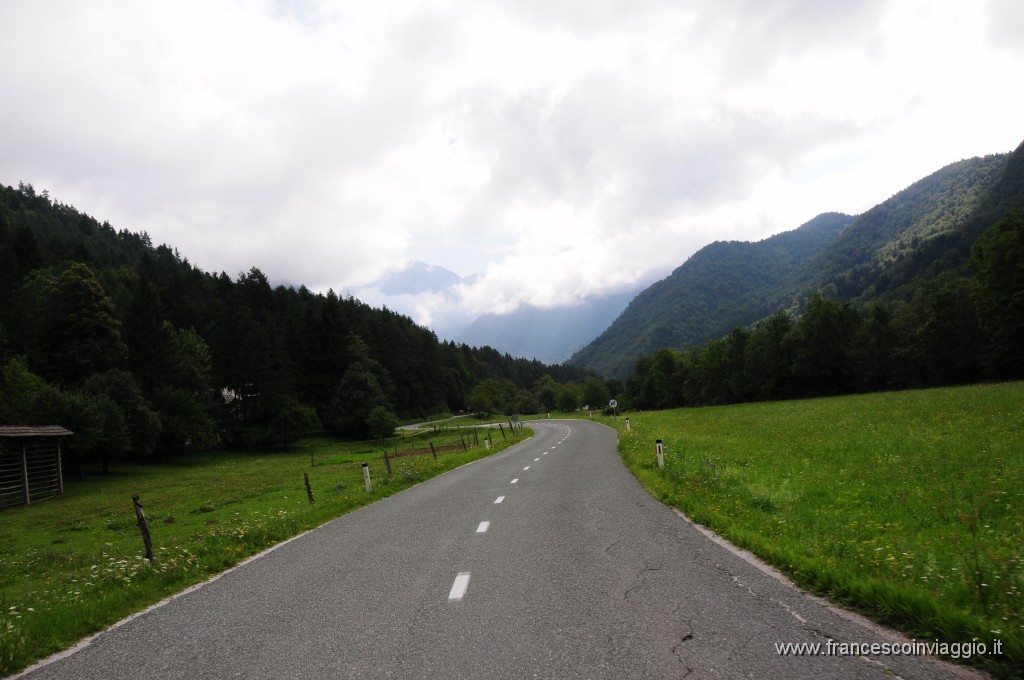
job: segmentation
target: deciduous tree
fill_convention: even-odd
[[[377,406],[370,412],[367,423],[370,434],[374,437],[380,439],[386,439],[394,436],[395,430],[399,424],[398,417],[385,406]]]

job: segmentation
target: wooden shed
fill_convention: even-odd
[[[13,427],[0,427],[0,509],[17,505],[25,504],[63,494],[61,454],[61,437],[72,436],[72,432],[60,426],[37,426],[33,427],[17,426]]]

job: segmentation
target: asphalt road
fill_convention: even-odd
[[[921,657],[783,656],[775,643],[892,641],[781,582],[705,536],[667,507],[651,498],[625,469],[616,452],[614,431],[588,421],[531,422],[537,435],[522,444],[429,481],[329,523],[197,589],[103,633],[71,655],[32,669],[27,678],[389,678],[959,678],[948,666]]]

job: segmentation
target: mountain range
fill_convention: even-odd
[[[360,300],[417,318],[424,296],[442,296],[448,304],[433,307],[432,318],[426,322],[441,338],[553,364],[564,362],[607,377],[624,378],[631,372],[637,359],[665,347],[686,348],[700,345],[784,309],[797,314],[813,291],[861,305],[874,301],[897,302],[908,300],[920,281],[965,264],[975,238],[1010,208],[1024,206],[1024,143],[1013,152],[966,159],[945,166],[856,217],[836,212],[820,214],[801,226],[757,242],[719,241],[703,247],[665,278],[645,288],[590,298],[570,307],[545,309],[524,305],[511,314],[472,316],[460,307],[457,286],[472,284],[476,277],[463,277],[442,267],[416,262],[355,293]]]
[[[775,301],[771,292],[790,280],[801,265],[831,242],[854,219],[846,214],[831,213],[819,216],[798,229],[773,236],[760,242],[715,242],[701,249],[665,279],[654,284],[636,296],[621,315],[591,343],[573,355],[570,362],[608,376],[625,377],[637,358],[663,347],[684,347],[727,334],[735,326],[748,324],[771,313]]]
[[[641,292],[602,334],[571,357],[569,363],[608,377],[626,378],[638,358],[665,347],[684,348],[698,346],[727,334],[733,327],[749,325],[782,309],[797,312],[812,293],[819,291],[832,298],[862,304],[873,301],[896,302],[908,300],[920,282],[943,272],[964,267],[976,238],[1010,209],[1024,208],[1024,143],[1013,152],[969,159],[953,163],[924,178],[857,217],[834,213],[821,214],[797,229],[757,242],[715,242],[701,249],[667,277]]]

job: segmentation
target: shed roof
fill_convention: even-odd
[[[69,436],[75,433],[61,426],[55,425],[49,425],[47,426],[0,426],[0,438],[16,438]]]

